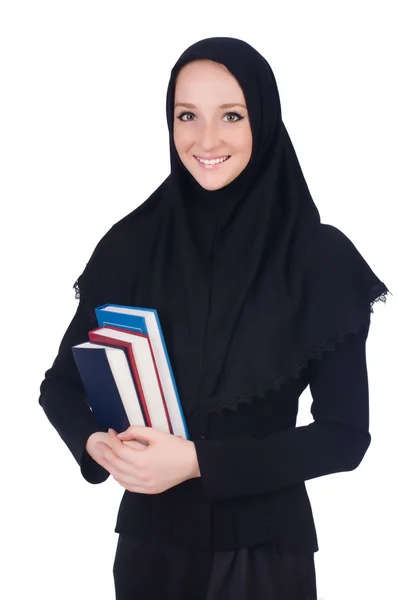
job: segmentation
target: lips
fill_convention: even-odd
[[[196,158],[204,160],[213,160],[225,158],[225,157],[230,158],[230,155],[220,155],[214,156],[216,155],[208,156],[198,155],[194,155],[195,157]]]
[[[221,162],[214,164],[207,164],[203,163],[195,156],[196,161],[200,167],[206,170],[214,170],[219,168],[225,163],[229,160],[230,156],[229,156],[224,160]],[[209,160],[214,160],[212,159],[206,159]]]
[[[221,162],[216,164],[208,165],[199,161],[198,158],[195,157],[195,159],[197,163],[200,167],[201,169],[205,169],[207,171],[214,171],[215,169],[219,169],[228,161],[230,157],[229,157]]]

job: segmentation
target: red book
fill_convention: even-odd
[[[147,426],[152,427],[166,432],[173,433],[172,426],[168,411],[151,344],[148,335],[137,332],[114,327],[106,326],[91,330],[88,335],[91,342],[125,349],[137,390],[138,396]]]

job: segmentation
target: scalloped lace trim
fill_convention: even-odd
[[[279,390],[282,384],[290,378],[300,379],[301,375],[311,360],[321,360],[325,352],[329,352],[334,351],[338,343],[342,342],[349,333],[357,334],[362,326],[362,321],[360,320],[334,334],[333,338],[311,351],[306,357],[302,358],[288,374],[280,375],[265,383],[261,388],[243,392],[231,397],[221,399],[216,403],[211,403],[206,406],[208,412],[219,412],[224,409],[231,410],[235,412],[238,410],[238,405],[242,403],[250,404],[254,398],[264,398],[266,394],[271,390]],[[374,304],[380,301],[385,303],[387,295],[392,293],[382,284],[372,287],[369,297],[370,314],[374,312]]]
[[[80,299],[81,297],[81,291],[79,285],[79,280],[77,279],[73,285],[73,289],[75,290],[75,299]]]
[[[291,377],[296,379],[300,378],[302,373],[311,360],[321,360],[325,352],[334,351],[338,343],[344,340],[347,334],[352,333],[358,333],[362,325],[362,321],[345,328],[335,334],[333,338],[310,352],[305,358],[301,359],[289,373],[278,376],[264,384],[261,389],[256,389],[243,392],[231,397],[221,399],[216,403],[211,403],[205,406],[208,412],[219,412],[224,409],[232,410],[236,412],[240,403],[250,404],[254,398],[264,398],[267,392],[271,390],[279,390],[282,384]],[[387,295],[391,293],[382,282],[372,288],[369,295],[369,301],[370,313],[374,313],[374,306],[376,302],[386,302]],[[78,278],[73,285],[76,300],[81,298],[81,292]],[[192,411],[200,410],[200,407],[196,406]]]
[[[374,306],[375,302],[381,301],[381,302],[385,303],[387,299],[387,294],[390,293],[389,290],[383,291],[380,295],[370,302],[370,312],[373,313],[374,311]]]

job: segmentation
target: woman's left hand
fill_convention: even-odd
[[[109,445],[98,441],[97,445],[102,449],[102,458],[98,462],[112,475],[114,479],[128,491],[146,494],[158,494],[191,478],[200,477],[195,446],[193,442],[150,427],[132,426],[118,435],[113,429],[108,429]],[[145,445],[132,440],[142,440],[148,444]]]

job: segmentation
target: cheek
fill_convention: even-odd
[[[178,151],[179,152],[187,150],[192,143],[193,143],[192,134],[187,128],[181,128],[175,125],[174,130],[174,140],[175,146]]]
[[[234,140],[233,148],[231,144],[231,151],[236,153],[236,159],[234,163],[233,175],[235,177],[239,174],[245,169],[249,162],[251,157],[252,151],[252,141],[251,130],[247,131],[240,131]]]
[[[224,132],[224,139],[227,144],[232,152],[236,153],[243,155],[250,154],[252,150],[252,136],[250,127],[244,124],[244,127],[237,127],[231,132],[232,126],[228,126],[231,128],[228,131]]]
[[[250,155],[252,151],[252,136],[251,132],[249,128],[247,128],[240,132],[239,138],[238,140],[239,144],[240,152],[245,155]]]

